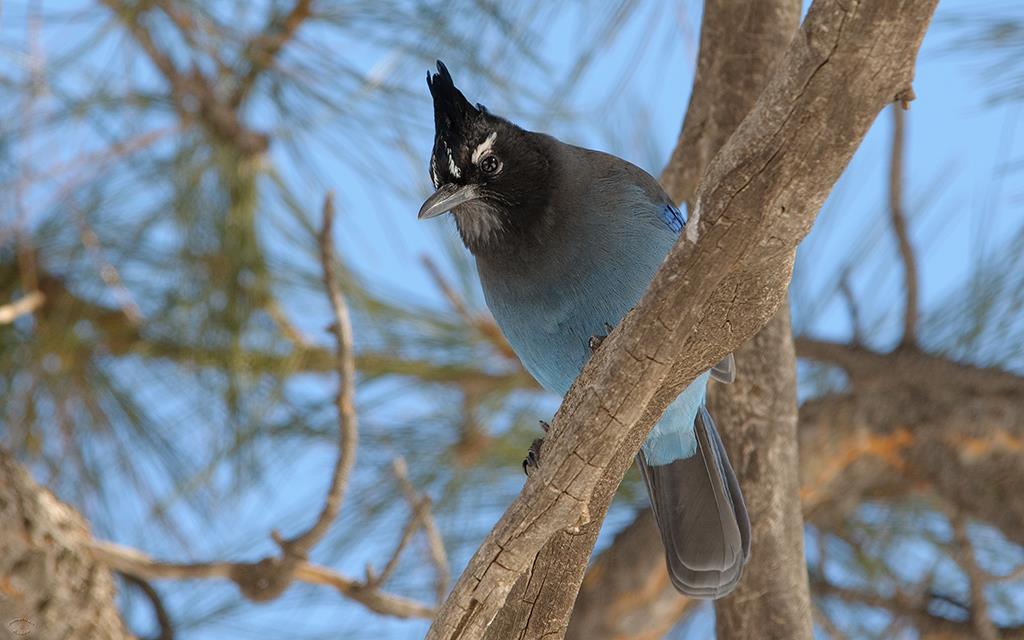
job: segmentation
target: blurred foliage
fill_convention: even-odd
[[[999,4],[985,7],[985,11],[960,9],[946,16],[945,24],[951,33],[950,49],[964,57],[971,63],[972,69],[979,72],[984,85],[983,91],[991,103],[1021,100],[1024,96],[1024,8],[1017,2],[1005,0]]]

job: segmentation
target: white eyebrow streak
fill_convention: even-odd
[[[477,164],[485,155],[485,154],[491,150],[496,140],[497,132],[492,132],[475,150],[472,155],[471,160],[473,164]]]
[[[453,155],[451,149],[445,144],[448,160],[448,164],[449,172],[456,178],[461,177],[461,171],[454,161]]]
[[[437,173],[436,164],[436,156],[432,154],[430,161],[430,172],[431,180],[433,184],[435,189],[440,188],[440,181]]]

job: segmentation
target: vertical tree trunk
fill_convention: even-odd
[[[91,535],[83,518],[46,489],[38,485],[7,451],[0,449],[0,638],[21,640],[73,639],[104,640],[126,640],[133,637],[125,628],[117,608],[114,579],[108,569],[95,563],[85,545]]]
[[[812,633],[808,582],[803,547],[803,522],[800,504],[797,441],[796,366],[788,308],[784,306],[759,334],[736,353],[737,377],[735,384],[712,389],[711,410],[718,423],[747,502],[753,528],[751,560],[735,593],[716,603],[718,639],[779,638],[789,640],[810,640]],[[663,180],[677,199],[690,201],[708,162],[742,121],[765,85],[799,25],[800,0],[715,0],[706,2],[697,79],[681,137]]]
[[[752,525],[752,557],[736,591],[716,603],[717,633],[719,640],[753,638],[789,640],[811,640],[812,630],[809,591],[803,544],[803,522],[799,497],[799,470],[797,442],[796,364],[788,307],[783,306],[765,328],[736,353],[737,379],[733,385],[717,387],[711,398],[711,406],[746,498]]]

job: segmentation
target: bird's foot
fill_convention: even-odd
[[[588,343],[589,348],[592,354],[598,350],[604,341],[614,328],[613,326],[607,323],[603,323],[606,331],[605,335],[593,335],[589,338]]]
[[[529,449],[527,455],[522,464],[524,473],[529,477],[533,471],[539,470],[540,458],[540,451],[545,438],[538,438],[533,440]],[[540,424],[545,433],[549,432],[550,425],[541,419]]]

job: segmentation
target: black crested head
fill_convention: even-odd
[[[456,87],[448,70],[441,61],[437,61],[438,73],[427,72],[427,83],[433,99],[435,122],[435,133],[437,137],[447,140],[460,135],[475,119],[481,115],[481,111],[472,106],[461,91]]]
[[[420,218],[433,217],[450,210],[454,216],[464,243],[475,254],[513,251],[523,242],[537,240],[551,191],[549,170],[551,165],[549,138],[525,131],[508,121],[492,114],[480,104],[473,106],[455,85],[451,75],[443,63],[437,61],[437,73],[427,73],[427,83],[433,99],[435,123],[435,141],[430,163],[430,176],[437,191],[424,205],[420,212]]]

